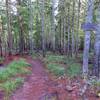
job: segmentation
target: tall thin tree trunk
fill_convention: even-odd
[[[61,36],[61,53],[63,53],[63,19],[61,15],[61,34],[60,32]]]
[[[72,22],[72,48],[71,46],[72,50],[72,58],[74,56],[75,52],[75,40],[74,27],[74,22],[75,10],[75,1],[73,1],[73,9]]]
[[[79,26],[80,22],[79,24],[80,20],[80,8],[81,4],[80,0],[78,2],[78,13],[77,22],[77,26],[76,39],[76,58],[78,54],[78,48],[79,38],[78,33],[79,35]]]
[[[12,52],[12,37],[11,24],[11,20],[10,9],[10,5],[9,7],[10,0],[6,0],[6,6],[7,18],[7,25],[8,37],[8,51],[10,56]]]
[[[1,31],[0,33],[0,57],[2,57],[2,44],[1,35]]]
[[[86,76],[87,78],[88,72],[88,59],[89,55],[90,41],[90,36],[91,32],[90,31],[86,31],[85,34],[84,47],[83,60],[83,72],[84,78]],[[88,0],[88,7],[86,19],[86,23],[92,23],[93,17],[93,12],[94,4],[94,0]]]
[[[46,42],[45,37],[45,30],[44,32],[45,28],[45,25],[44,20],[45,22],[44,18],[45,20],[44,11],[44,0],[41,0],[41,29],[42,27],[41,32],[42,43],[42,47],[43,57],[45,57],[46,51],[46,45],[45,40]]]
[[[2,19],[0,15],[0,54],[1,58],[3,54],[2,53],[2,37],[1,39],[2,31]]]
[[[64,24],[63,22],[64,26],[64,32],[63,30],[64,34],[64,46],[63,50],[65,54],[66,52],[66,16],[64,16]]]
[[[52,4],[52,17],[51,26],[52,38],[52,47],[54,52],[55,50],[55,0],[51,0]]]
[[[32,37],[33,31],[33,17],[32,4],[32,0],[28,0],[29,12],[30,12],[29,17],[29,43],[30,49],[30,53],[32,53],[33,49],[33,44],[34,46]]]
[[[99,26],[96,33],[95,44],[95,49],[94,47],[95,51],[95,62],[94,66],[95,74],[96,76],[100,77],[100,26]]]
[[[22,54],[24,53],[25,42],[24,37],[24,33],[23,29],[24,31],[23,26],[23,22],[22,17],[20,13],[19,8],[17,10],[18,19],[19,29],[19,53]],[[21,6],[21,0],[17,0],[18,6]]]
[[[68,40],[67,51],[68,57],[70,53],[70,3],[68,6]]]

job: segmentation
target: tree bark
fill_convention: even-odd
[[[68,57],[70,53],[70,3],[68,6],[68,39],[67,52]]]
[[[95,49],[94,47],[95,51],[95,62],[94,66],[95,74],[96,76],[100,77],[100,26],[99,26],[96,33],[95,42],[95,47],[94,45]]]
[[[2,53],[2,37],[1,39],[2,31],[2,19],[0,15],[0,54],[1,58],[3,54]]]
[[[46,45],[45,40],[46,42],[45,37],[45,25],[44,20],[45,22],[44,18],[45,20],[44,13],[44,9],[45,11],[44,6],[44,0],[41,0],[40,4],[41,2],[41,8],[40,6],[41,12],[41,33],[42,45],[42,49],[43,57],[45,57],[46,53]]]
[[[28,0],[28,5],[30,14],[29,12],[29,44],[30,48],[29,46],[30,50],[30,53],[32,53],[33,49],[33,44],[34,46],[33,41],[32,37],[34,36],[32,36],[33,32],[33,17],[32,4],[32,0]]]
[[[71,45],[72,53],[72,57],[74,57],[75,51],[75,40],[74,27],[74,23],[75,11],[75,1],[73,1],[73,9],[72,22],[72,47]]]
[[[90,31],[86,31],[85,34],[84,47],[83,60],[83,72],[84,78],[86,76],[87,78],[88,72],[88,59],[89,55],[90,43],[90,36],[91,32]],[[93,12],[94,4],[94,0],[88,0],[88,7],[86,19],[86,23],[92,23],[93,17]]]
[[[9,7],[10,0],[6,0],[6,6],[7,18],[7,25],[8,37],[8,52],[10,56],[12,52],[12,35],[11,24],[11,20],[10,9],[10,5]]]
[[[51,0],[52,6],[52,15],[51,26],[52,38],[52,46],[54,53],[55,51],[55,0]]]
[[[64,34],[64,47],[63,50],[65,55],[66,51],[66,16],[64,16],[64,24],[63,22],[64,26],[64,30],[63,28],[64,32],[63,30]]]
[[[80,10],[81,4],[80,0],[78,2],[78,13],[77,22],[77,26],[76,39],[76,54],[75,52],[77,58],[78,53],[78,49],[79,39],[78,33],[79,35],[79,30],[80,18]]]
[[[24,53],[25,44],[24,35],[23,23],[23,19],[19,10],[19,9],[18,7],[17,12],[18,17],[19,31],[19,53],[22,54]],[[21,0],[17,0],[18,6],[19,7],[21,6]]]

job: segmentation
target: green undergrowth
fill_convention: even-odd
[[[44,59],[45,62],[49,71],[53,73],[55,74],[53,75],[60,76],[65,75],[69,77],[73,77],[71,78],[79,76],[81,73],[81,65],[78,61],[77,59],[70,57],[71,58],[66,57],[68,56],[62,55],[48,54]]]
[[[37,53],[33,52],[31,56],[32,56],[33,59],[35,59],[39,57],[39,53]]]
[[[20,86],[23,84],[24,80],[24,78],[17,78],[13,80],[8,80],[2,84],[0,84],[0,85],[1,90],[3,90],[5,94],[5,98],[4,96],[5,100],[9,100],[9,96]]]
[[[96,78],[98,77],[92,76],[88,79],[88,84],[89,84],[95,87],[100,87],[100,79]]]
[[[13,61],[4,68],[5,69],[0,70],[0,90],[4,91],[5,94],[6,92],[6,96],[10,95],[12,92],[16,90],[16,88],[17,88],[24,82],[24,78],[22,76],[26,75],[24,76],[31,74],[31,72],[30,67],[32,66],[23,59],[19,59],[18,61]],[[8,100],[10,99],[5,99]]]
[[[81,65],[78,63],[75,63],[71,64],[67,67],[66,72],[67,75],[73,78],[73,77],[77,77],[77,76],[81,75]]]
[[[18,74],[26,74],[30,73],[30,71],[25,69],[26,68],[27,68],[31,65],[27,63],[24,59],[19,59],[21,60],[11,62],[7,67],[1,70],[0,71],[0,81],[2,82],[3,80],[3,82],[7,80],[12,77],[14,77]]]
[[[56,63],[66,63],[66,56],[62,55],[47,55],[45,59],[44,59],[48,64],[49,62]]]
[[[66,57],[62,55],[46,54],[48,55],[44,58],[44,62],[46,63],[48,70],[52,73],[57,76],[60,76],[64,75],[65,71],[65,67],[62,65],[66,63]]]
[[[53,73],[57,76],[59,76],[64,75],[65,71],[65,68],[58,64],[54,63],[50,63],[46,66],[48,66],[48,70],[51,70],[49,71]]]
[[[81,75],[81,69],[82,71],[81,66],[81,65],[78,61],[78,59],[74,58],[70,58],[72,57],[68,58],[67,57],[67,62],[66,75],[69,75],[67,76],[74,78],[72,77],[76,77],[80,75]]]
[[[93,83],[94,86],[100,87],[100,80],[95,80]]]
[[[42,60],[43,59],[43,55],[41,51],[34,51],[31,55],[32,58],[35,59],[41,59]]]

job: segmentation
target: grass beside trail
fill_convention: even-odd
[[[31,69],[31,65],[28,63],[23,59],[19,59],[18,61],[13,61],[8,65],[7,65],[5,69],[4,67],[1,71],[0,69],[0,90],[4,92],[5,94],[5,100],[9,100],[8,97],[9,99],[9,95],[11,95],[13,91],[15,91],[24,81],[24,77],[21,77],[25,75],[25,76],[29,74],[31,74],[31,70],[29,69]]]
[[[48,70],[53,73],[57,76],[59,76],[64,75],[65,71],[65,69],[62,65],[54,63],[50,63],[46,66],[48,66]]]
[[[61,76],[64,75],[68,76],[72,78],[76,76],[79,76],[81,73],[81,64],[76,60],[78,59],[70,58],[66,57],[68,56],[63,55],[49,54],[44,58],[44,60],[47,66],[47,69],[52,73],[57,76]]]

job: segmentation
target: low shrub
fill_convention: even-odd
[[[3,82],[7,80],[11,77],[13,77],[17,75],[18,74],[27,74],[32,72],[26,69],[27,68],[30,66],[32,66],[26,62],[25,61],[24,59],[19,59],[21,60],[11,62],[7,67],[1,70],[0,71],[0,81]]]
[[[52,54],[50,55],[51,54],[47,55],[45,59],[44,60],[46,63],[49,70],[53,73],[58,76],[64,75],[65,74],[69,76],[69,77],[73,77],[78,76],[81,72],[81,65],[82,64],[78,63],[77,59],[70,57],[69,57],[62,55],[54,55]],[[63,64],[65,64],[63,65],[67,67],[63,67],[62,63]]]
[[[5,93],[5,95],[4,100],[9,100],[9,98],[10,94],[14,91],[24,82],[24,78],[20,77],[22,76],[18,76],[16,75],[25,74],[26,75],[31,73],[31,69],[30,71],[29,69],[31,65],[24,60],[25,59],[19,59],[21,60],[11,62],[7,67],[1,70],[0,71],[0,89],[2,89]]]
[[[17,78],[14,80],[8,80],[5,82],[1,84],[0,85],[0,90],[1,88],[4,93],[5,93],[4,100],[11,100],[9,99],[12,93],[19,87],[23,84],[24,80],[23,78]]]
[[[66,74],[71,77],[75,77],[79,75],[80,75],[81,71],[81,65],[78,63],[73,63],[69,65],[68,66],[66,70]]]
[[[51,62],[62,63],[66,63],[66,57],[62,55],[47,55],[45,59],[45,60],[47,63]]]
[[[42,54],[41,56],[41,53],[37,52],[33,52],[31,56],[32,56],[33,59],[41,58]]]
[[[58,64],[53,63],[49,63],[48,65],[48,69],[53,73],[58,76],[64,75],[65,71],[65,68]]]
[[[2,84],[0,86],[2,89],[6,94],[11,94],[14,90],[15,92],[16,88],[18,88],[24,81],[24,79],[22,78],[17,78],[14,80],[9,80]]]

